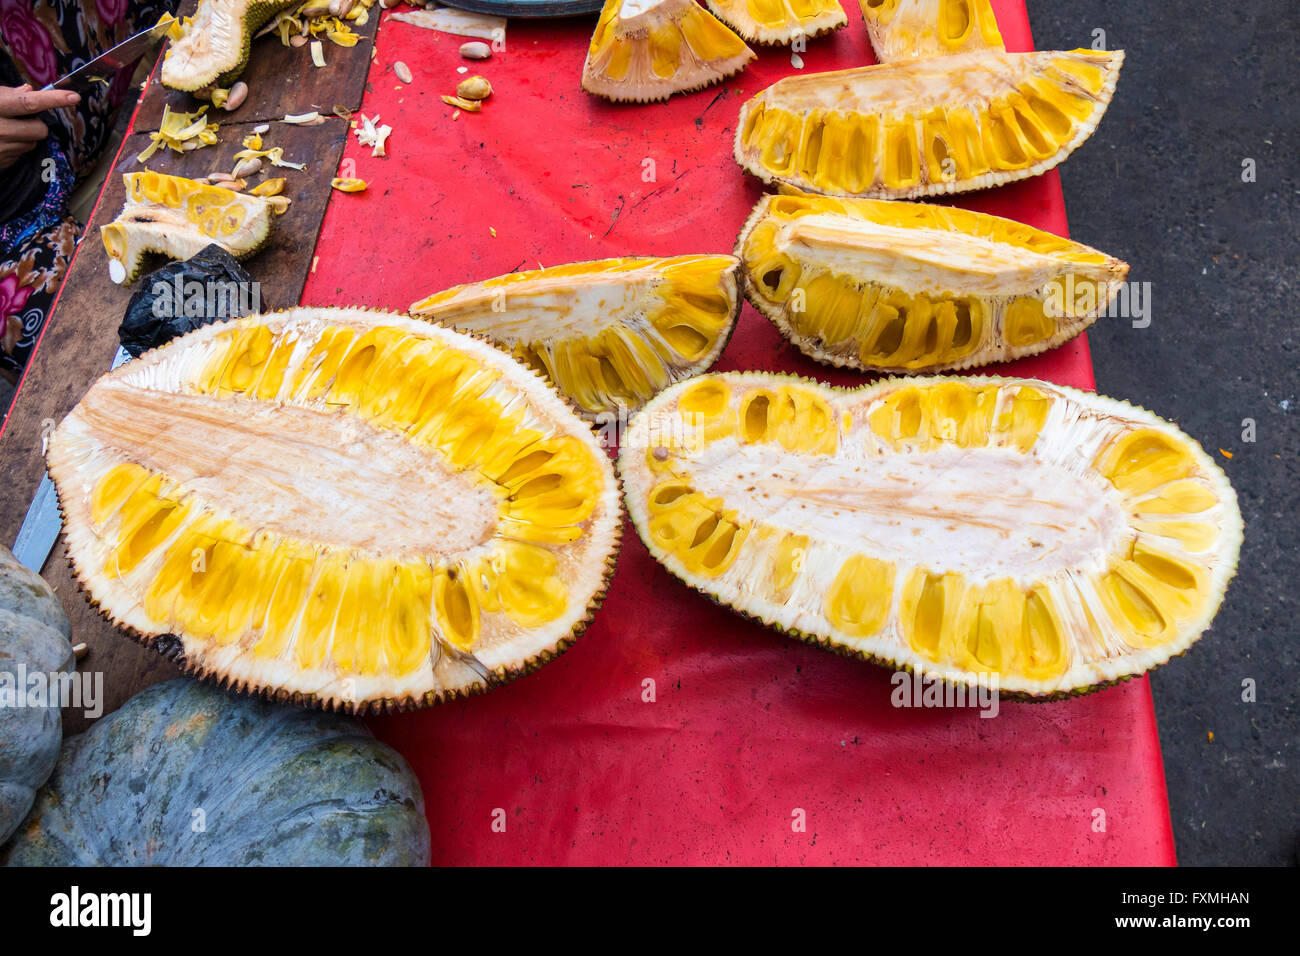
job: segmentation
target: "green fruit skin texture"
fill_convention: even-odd
[[[20,667],[28,673],[72,672],[73,655],[69,639],[70,626],[59,602],[44,580],[19,564],[7,549],[0,545],[0,674],[10,675],[9,681],[18,682]],[[0,706],[0,843],[7,839],[20,824],[32,805],[37,790],[46,780],[55,766],[62,738],[61,713],[58,707]],[[26,686],[17,686],[17,694],[24,694]]]
[[[419,782],[401,756],[377,740],[354,718],[239,697],[184,677],[148,687],[83,734],[67,739],[54,775],[40,793],[28,821],[0,855],[4,865],[139,866],[383,866],[428,865],[431,841]]]

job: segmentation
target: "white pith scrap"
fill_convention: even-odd
[[[483,393],[527,410],[521,426],[579,439],[604,471],[599,498],[576,541],[550,547],[567,590],[563,613],[543,626],[522,627],[503,613],[483,611],[481,637],[471,652],[485,670],[501,678],[552,654],[585,621],[603,590],[621,524],[617,482],[593,433],[540,377],[484,341],[402,316],[359,309],[298,309],[207,326],[106,374],[55,430],[47,459],[61,499],[68,554],[85,589],[110,619],[148,639],[174,633],[181,643],[188,670],[218,676],[240,689],[304,695],[323,705],[362,709],[381,700],[408,706],[486,686],[478,671],[449,650],[432,609],[430,661],[408,674],[340,672],[329,655],[309,670],[293,660],[298,631],[277,658],[253,657],[258,631],[228,645],[194,637],[146,613],[142,597],[166,559],[166,543],[118,581],[103,570],[117,542],[118,515],[96,528],[91,519],[91,494],[109,468],[128,461],[162,471],[194,507],[167,541],[174,542],[205,511],[230,516],[262,535],[311,533],[307,540],[358,557],[428,556],[431,563],[453,551],[466,559],[488,552],[487,536],[497,527],[499,503],[474,472],[458,471],[433,446],[418,446],[320,398],[291,393],[290,382],[324,329],[339,325],[363,331],[382,325],[472,357],[501,376]],[[226,331],[259,323],[298,336],[280,392],[273,401],[199,394],[194,384],[222,345],[216,340]],[[129,420],[107,420],[136,398],[141,412]],[[272,433],[268,423],[283,412],[293,427]]]
[[[1196,443],[1156,415],[1121,402],[1038,381],[989,378],[893,379],[857,390],[838,390],[790,377],[751,373],[716,373],[703,378],[727,383],[733,409],[750,392],[794,382],[823,392],[840,439],[834,455],[788,452],[776,444],[745,445],[728,436],[711,442],[696,429],[675,430],[664,424],[681,418],[676,402],[695,382],[668,388],[634,417],[618,462],[629,516],[651,552],[669,571],[693,587],[762,622],[898,667],[959,683],[973,683],[980,675],[926,658],[909,645],[902,630],[900,598],[911,569],[962,573],[973,584],[1009,577],[1022,587],[1037,585],[1049,591],[1065,627],[1069,667],[1050,681],[1004,673],[997,684],[1003,692],[1050,697],[1140,674],[1185,651],[1211,623],[1235,568],[1243,529],[1235,495],[1224,474]],[[1027,456],[1010,447],[891,448],[867,425],[867,415],[897,389],[947,382],[999,385],[998,411],[1025,384],[1052,399],[1048,416]],[[1094,470],[1093,461],[1115,438],[1137,428],[1163,432],[1191,451],[1197,467],[1195,481],[1213,495],[1216,504],[1193,518],[1215,529],[1215,542],[1207,552],[1191,552],[1140,517],[1134,500],[1159,494],[1159,487],[1128,497]],[[1193,618],[1178,621],[1177,637],[1156,647],[1131,647],[1111,621],[1090,577],[1127,552],[1136,541],[1206,570],[1205,600]],[[732,563],[716,577],[694,571],[650,537],[647,501],[666,474],[652,472],[645,458],[661,447],[671,472],[701,492],[719,496],[740,522],[755,521]],[[823,612],[827,590],[845,561],[856,553],[896,563],[897,575],[886,622],[877,633],[858,638],[836,627]],[[792,589],[784,601],[773,600],[765,583],[772,570],[772,542],[788,530],[807,534],[808,543]]]
[[[965,54],[891,63],[817,74],[796,74],[782,79],[746,102],[739,113],[734,142],[734,154],[737,164],[766,183],[781,183],[814,193],[822,190],[799,172],[775,173],[765,167],[758,149],[746,147],[743,138],[751,112],[756,109],[781,109],[801,116],[805,125],[831,114],[879,114],[883,123],[913,115],[918,156],[926,156],[923,116],[931,110],[969,111],[978,129],[983,111],[996,97],[1015,91],[1020,83],[1036,75],[1049,75],[1052,80],[1093,101],[1093,110],[1085,120],[1071,118],[1073,133],[1052,155],[1019,169],[993,170],[969,178],[932,181],[926,163],[921,163],[919,183],[909,187],[891,187],[878,180],[851,195],[875,198],[904,199],[977,190],[1036,176],[1060,164],[1094,132],[1112,97],[1124,59],[1123,51],[1093,54],[1086,51],[1014,53],[984,51]],[[1100,67],[1105,75],[1101,91],[1091,93],[1071,75],[1050,66],[1053,59],[1079,60]]]

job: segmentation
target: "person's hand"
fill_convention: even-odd
[[[48,130],[45,124],[34,117],[42,111],[74,105],[80,101],[78,93],[62,90],[36,91],[26,84],[16,88],[0,87],[0,169],[5,169],[13,165],[20,157],[46,138]]]

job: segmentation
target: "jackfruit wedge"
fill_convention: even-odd
[[[859,0],[871,44],[880,63],[991,50],[1001,52],[1005,49],[989,0]]]
[[[1147,411],[1107,398],[1034,380],[971,377],[886,380],[857,390],[838,390],[791,376],[754,373],[708,374],[665,390],[634,417],[622,447],[619,466],[628,513],[649,550],[672,574],[718,601],[805,641],[963,685],[990,685],[1007,696],[1060,697],[1139,675],[1186,650],[1212,622],[1236,566],[1243,528],[1236,498],[1224,474],[1190,437]]]
[[[606,0],[590,45],[582,76],[582,87],[589,92],[612,101],[649,102],[668,99],[672,94],[700,89],[739,72],[755,55],[736,34],[692,0]]]
[[[847,23],[847,17],[838,0],[707,0],[708,7],[718,18],[731,27],[745,40],[762,44],[788,44],[800,38],[812,38],[844,27]]]
[[[127,199],[117,218],[101,227],[101,236],[110,262],[110,274],[116,283],[130,283],[142,272],[147,254],[155,253],[179,260],[187,259],[214,242],[237,258],[249,257],[265,245],[273,231],[275,210],[269,199],[148,171],[123,175]]]
[[[355,309],[297,309],[205,326],[103,376],[51,435],[47,462],[63,508],[69,558],[90,597],[110,619],[201,677],[275,698],[352,711],[404,709],[483,689],[547,662],[580,633],[604,591],[618,543],[622,517],[613,469],[591,430],[538,375],[484,341],[408,317]]]
[[[164,56],[160,77],[163,84],[172,89],[193,92],[213,86],[229,87],[246,68],[253,35],[278,13],[301,4],[302,0],[200,0],[193,16],[181,22],[181,37],[170,41]]]
[[[763,180],[825,194],[898,199],[971,191],[1037,175],[1058,165],[1093,132],[1111,99],[1124,53],[1078,50],[1071,52],[1008,53],[988,51],[787,77],[751,98],[741,109],[735,140],[735,159],[744,169]]]
[[[662,388],[709,368],[726,345],[739,314],[741,299],[737,285],[738,259],[725,255],[686,255],[669,258],[623,258],[584,262],[506,275],[477,283],[454,287],[410,305],[410,314],[456,328],[488,336],[519,359],[549,377],[586,418],[636,409]]]
[[[799,195],[765,196],[754,208],[735,249],[744,264],[746,297],[807,355],[829,364],[874,371],[947,370],[967,368],[1039,353],[1074,337],[1106,311],[1128,272],[1127,264],[1088,247],[1007,219],[960,209],[917,203]]]

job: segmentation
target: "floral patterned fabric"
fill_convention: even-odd
[[[112,133],[117,111],[127,97],[133,69],[120,70],[112,83],[84,94],[79,105],[41,114],[52,132],[46,148],[55,162],[55,173],[41,203],[15,220],[0,224],[0,375],[15,380],[35,345],[82,229],[67,213],[67,199],[75,182],[92,169]],[[64,76],[105,50],[157,22],[164,12],[174,12],[178,0],[0,0],[0,85],[15,86],[25,82],[38,89]]]
[[[0,340],[0,373],[13,380],[20,373],[35,343],[64,276],[82,228],[70,217],[40,233],[24,245],[19,256],[0,264],[0,314],[3,318]]]
[[[176,0],[0,0],[0,41],[8,60],[0,70],[0,79],[5,86],[25,82],[38,89],[67,74],[109,48],[157,22],[163,13],[175,10]],[[114,118],[129,89],[132,69],[119,70],[113,83],[83,95],[81,104],[44,114],[55,122],[54,132],[66,147],[74,173],[79,177],[90,171],[112,130]]]

